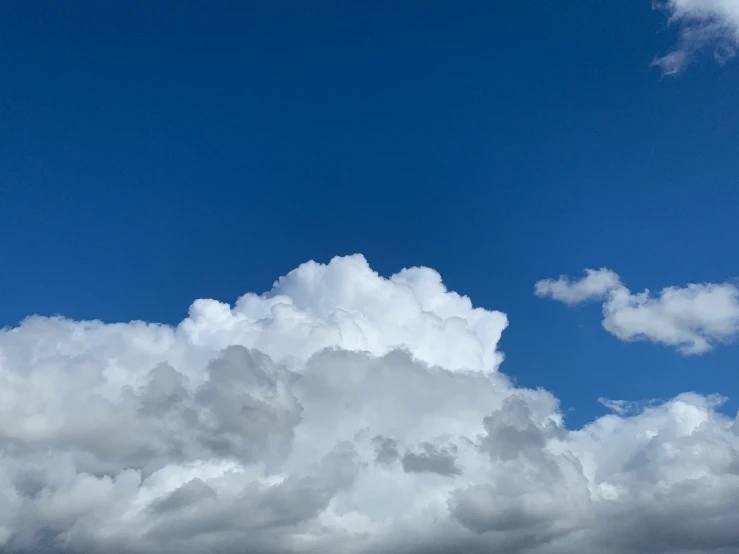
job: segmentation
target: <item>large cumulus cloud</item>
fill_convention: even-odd
[[[245,296],[231,306],[210,300],[195,301],[186,320],[176,327],[141,323],[109,324],[34,317],[0,333],[0,552],[147,553],[300,553],[467,552],[576,553],[739,552],[739,425],[718,412],[722,398],[686,394],[664,403],[605,416],[578,430],[567,430],[555,398],[545,391],[517,388],[497,369],[502,358],[495,348],[507,321],[503,314],[473,307],[468,299],[446,291],[437,272],[410,268],[386,280],[371,271],[361,256],[334,259],[326,265],[307,263],[277,282],[269,294]]]

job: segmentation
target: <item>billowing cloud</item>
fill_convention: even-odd
[[[210,300],[195,301],[186,320],[175,327],[137,322],[122,324],[35,317],[0,332],[0,552],[143,553],[381,554],[386,552],[566,554],[737,553],[739,542],[739,424],[718,411],[723,398],[686,394],[665,402],[602,417],[578,430],[567,430],[556,399],[546,391],[517,388],[498,369],[497,341],[506,324],[505,315],[472,306],[469,300],[446,290],[435,271],[410,268],[386,280],[371,271],[361,256],[334,259],[327,265],[307,263],[277,282],[270,293],[244,296],[231,306]]]
[[[574,282],[563,276],[556,280],[547,279],[536,283],[534,291],[538,297],[549,297],[571,305],[588,300],[603,299],[603,328],[623,341],[648,340],[675,347],[684,354],[702,354],[711,349],[715,343],[729,341],[739,334],[739,289],[731,283],[715,284],[690,284],[684,287],[666,287],[654,298],[647,289],[641,293],[633,293],[622,284],[618,275],[608,269],[586,270],[586,277]]]
[[[665,75],[674,75],[680,73],[693,59],[698,52],[705,50],[711,51],[715,59],[720,63],[724,63],[735,56],[739,43],[739,3],[735,0],[657,0],[654,5],[659,9],[663,10],[668,16],[670,23],[678,27],[680,35],[678,43],[674,49],[654,61],[654,65],[660,67]]]

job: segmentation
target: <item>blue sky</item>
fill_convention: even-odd
[[[0,4],[0,554],[210,554],[430,554],[665,554],[739,554],[739,265],[736,246],[739,233],[739,3],[735,0],[589,0],[298,2],[41,0]]]
[[[723,282],[738,275],[739,177],[737,172],[739,64],[700,55],[677,76],[665,77],[650,63],[676,45],[680,29],[647,2],[357,2],[283,3],[195,2],[7,3],[0,18],[0,286],[3,293],[0,325],[15,325],[28,314],[60,314],[80,320],[180,322],[195,297],[233,302],[243,292],[268,290],[274,280],[305,261],[361,252],[382,276],[416,264],[436,268],[450,289],[469,296],[476,305],[505,312],[511,320],[499,347],[507,354],[502,370],[524,385],[552,390],[575,427],[604,412],[597,397],[638,400],[692,391],[727,394],[729,412],[737,410],[737,346],[721,345],[701,356],[686,356],[660,343],[621,341],[602,329],[599,303],[570,308],[535,297],[533,283],[562,274],[580,276],[584,268],[611,267],[634,292],[696,282]]]

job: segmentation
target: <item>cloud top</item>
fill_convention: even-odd
[[[35,317],[0,332],[0,552],[195,554],[211,553],[336,554],[513,552],[523,554],[614,554],[734,552],[739,539],[739,424],[718,412],[722,398],[688,394],[643,408],[623,401],[612,403],[616,410],[579,430],[567,429],[556,398],[545,391],[515,387],[497,368],[495,346],[506,321],[504,314],[473,307],[469,300],[446,290],[436,272],[418,267],[385,279],[372,272],[362,257],[305,264],[278,281],[269,293],[245,295],[233,306],[209,300],[195,301],[188,318],[176,327],[140,322],[120,324]]]
[[[304,360],[324,348],[335,347],[381,355],[400,346],[423,362],[452,369],[474,369],[494,371],[502,360],[502,355],[495,350],[508,321],[504,313],[473,307],[469,298],[447,290],[437,272],[428,268],[407,268],[385,280],[371,269],[362,255],[335,258],[328,264],[307,262],[278,280],[270,292],[260,295],[252,293],[241,296],[233,307],[215,300],[196,300],[190,309],[190,316],[177,329],[186,335],[188,342],[208,348],[223,348],[231,344],[240,344],[259,349],[278,361]]]

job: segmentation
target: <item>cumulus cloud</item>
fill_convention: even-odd
[[[498,341],[507,321],[503,314],[472,306],[470,300],[445,289],[438,274],[429,269],[408,269],[386,279],[373,272],[361,255],[306,264],[279,280],[268,294],[246,294],[232,306],[211,300],[195,301],[188,317],[176,327],[138,322],[122,324],[35,317],[0,332],[0,552],[195,554],[208,553],[469,553],[500,551],[528,554],[739,553],[739,424],[718,412],[722,398],[688,394],[641,409],[606,415],[578,430],[567,430],[556,399],[546,391],[517,388],[499,369]]]
[[[731,283],[715,284],[689,284],[684,287],[666,287],[654,298],[648,290],[641,293],[633,293],[622,284],[618,275],[608,269],[586,270],[586,277],[574,282],[563,276],[556,280],[546,279],[535,284],[535,294],[540,297],[549,297],[571,305],[588,300],[603,299],[603,328],[623,341],[648,340],[675,347],[684,354],[702,354],[712,349],[715,343],[729,341],[739,333],[739,289]]]
[[[735,56],[739,43],[739,3],[735,0],[660,0],[654,5],[668,14],[668,19],[671,24],[678,26],[680,35],[678,43],[674,49],[652,63],[660,68],[666,76],[680,73],[693,59],[698,52],[708,49],[712,51],[714,58],[720,63],[724,63]]]

